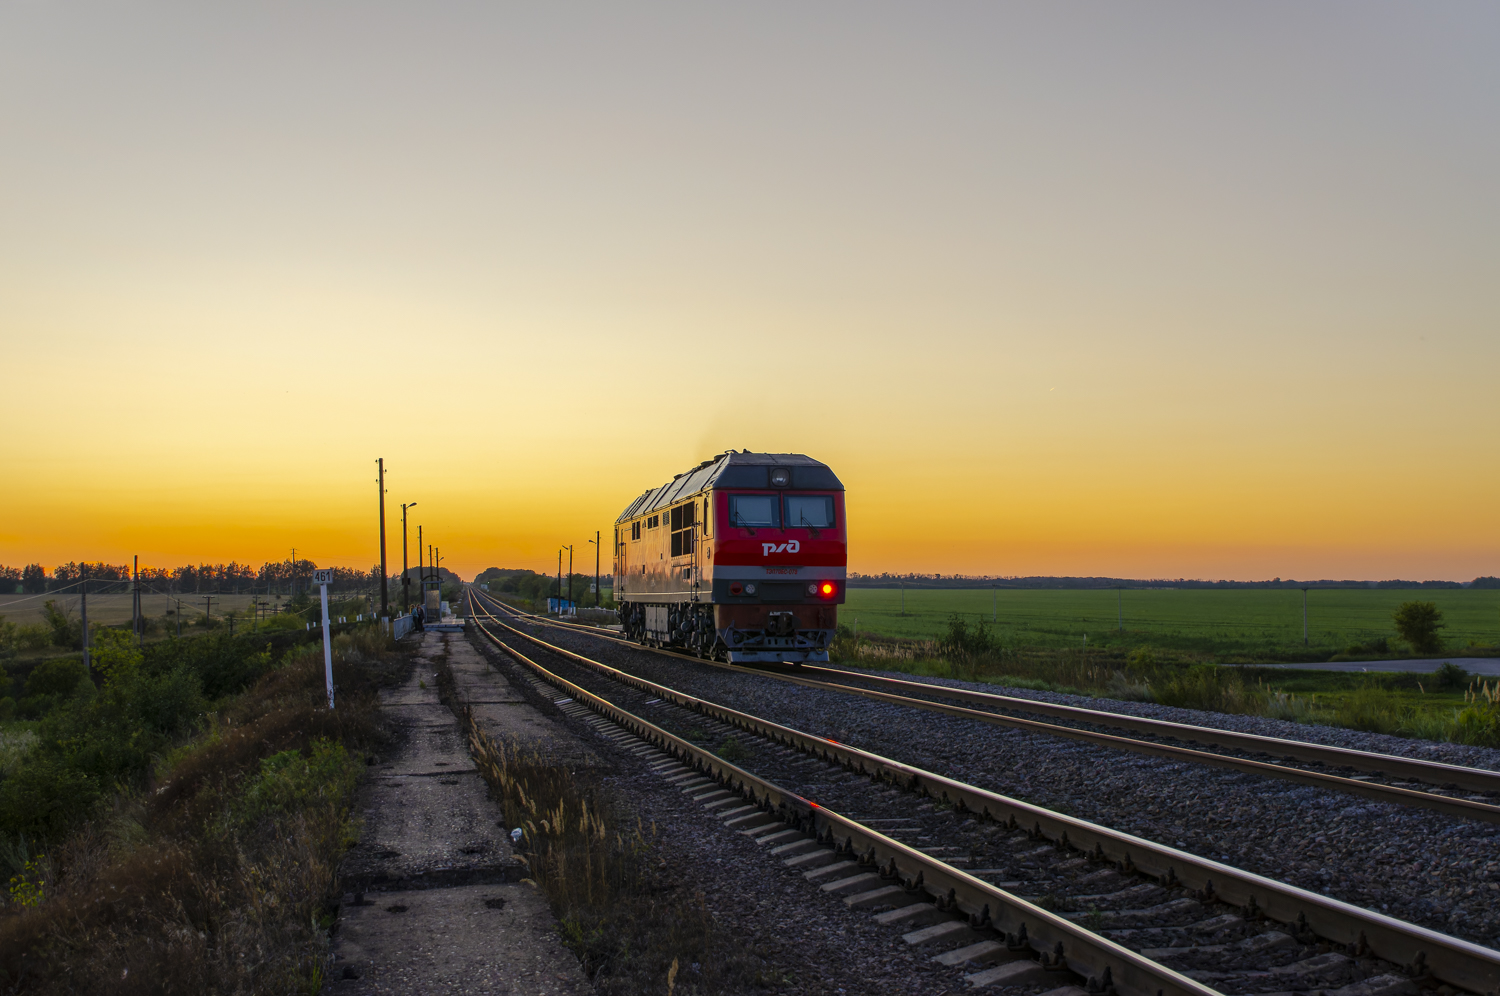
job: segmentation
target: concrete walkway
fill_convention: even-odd
[[[1486,657],[1450,657],[1437,659],[1380,660],[1376,661],[1262,665],[1269,667],[1334,671],[1370,671],[1429,673],[1434,672],[1445,662],[1450,662],[1475,675],[1500,676],[1500,658]]]
[[[477,654],[461,633],[429,632],[418,636],[417,667],[407,684],[382,696],[384,708],[405,735],[389,757],[380,757],[360,797],[361,838],[340,867],[347,889],[334,937],[335,964],[323,991],[340,996],[375,994],[580,994],[593,992],[574,956],[559,943],[553,918],[545,900],[529,885],[518,884],[525,868],[512,857],[500,807],[490,800],[464,743],[457,718],[439,701],[434,664],[447,655],[456,675],[462,671],[477,703],[505,718],[504,727],[529,734],[539,748],[567,755],[566,733],[560,750],[548,740],[558,727],[527,704]]]

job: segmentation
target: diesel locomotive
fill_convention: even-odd
[[[847,562],[844,487],[829,466],[801,454],[772,454],[730,450],[641,495],[626,508],[615,524],[614,589],[624,634],[643,644],[675,647],[733,662],[825,662],[836,627],[837,605],[844,603]]]

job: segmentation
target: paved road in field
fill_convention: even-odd
[[[1452,657],[1444,659],[1379,660],[1375,661],[1267,665],[1273,667],[1335,671],[1376,671],[1430,673],[1436,671],[1446,660],[1473,674],[1491,676],[1500,676],[1500,658],[1486,657]]]

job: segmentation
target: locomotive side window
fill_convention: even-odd
[[[675,557],[692,553],[692,539],[696,505],[688,504],[672,508],[670,514],[670,525],[672,530],[671,547],[671,555]]]
[[[787,494],[785,498],[786,504],[786,520],[788,527],[828,528],[834,525],[834,499],[830,496],[812,496]]]
[[[641,523],[637,521],[631,525],[632,534],[630,539],[634,540],[639,540],[641,537]]]
[[[779,495],[731,495],[729,501],[729,525],[753,527],[775,527],[780,525]]]

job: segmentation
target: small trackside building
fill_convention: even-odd
[[[837,605],[844,603],[847,560],[844,486],[828,466],[804,455],[738,452],[730,450],[638,497],[615,522],[614,589],[625,634],[643,644],[678,647],[733,662],[784,662],[825,661],[836,629]]]

